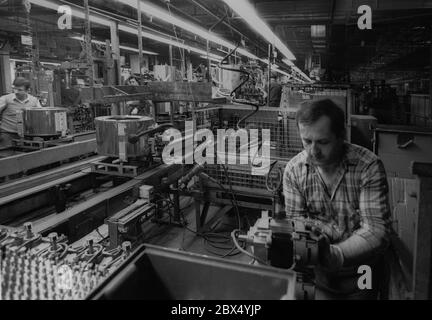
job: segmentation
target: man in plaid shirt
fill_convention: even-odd
[[[389,241],[389,222],[390,214],[387,179],[382,162],[374,153],[362,147],[346,142],[344,138],[346,134],[344,112],[332,101],[327,99],[313,102],[301,107],[297,113],[296,118],[303,145],[305,150],[293,158],[287,165],[284,173],[283,186],[287,218],[308,218],[318,223],[325,236],[325,240],[320,247],[320,265],[315,268],[316,299],[369,299],[376,298],[383,265],[381,260]],[[369,265],[372,270],[372,290],[359,290],[357,283],[360,276],[357,272],[360,265]]]

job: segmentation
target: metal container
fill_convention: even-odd
[[[282,298],[292,300],[304,297],[295,295],[297,291],[296,281],[297,275],[294,271],[264,266],[246,264],[241,262],[206,256],[146,244],[141,246],[92,292],[86,299],[91,300],[205,300],[278,300]]]
[[[141,136],[138,141],[134,145],[127,140],[129,136],[138,132],[149,128],[155,124],[153,118],[144,116],[133,116],[123,115],[119,116],[105,116],[95,118],[97,150],[98,154],[106,156],[115,157],[125,161],[129,158],[135,158],[147,155],[149,147],[147,136]]]
[[[21,136],[28,137],[52,137],[65,136],[67,132],[67,109],[54,107],[43,107],[39,108],[26,108],[22,110],[22,112],[17,115],[18,128],[18,132]]]

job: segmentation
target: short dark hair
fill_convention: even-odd
[[[299,108],[296,114],[296,119],[297,125],[300,123],[305,125],[309,125],[314,123],[319,120],[322,116],[326,116],[330,119],[331,123],[331,129],[334,134],[339,138],[345,138],[346,133],[345,122],[345,116],[343,110],[334,102],[330,99],[322,99],[324,100],[319,100],[308,103],[306,103]]]
[[[28,79],[21,77],[17,77],[13,82],[13,86],[17,87],[24,86],[27,91],[30,87],[30,81]]]

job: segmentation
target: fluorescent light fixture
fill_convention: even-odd
[[[208,32],[204,29],[189,23],[187,23],[180,19],[172,16],[166,11],[162,10],[141,1],[141,8],[145,13],[157,16],[170,22],[193,33],[203,37],[204,38],[232,49],[236,47],[233,44]],[[190,46],[184,44],[146,31],[142,31],[142,37],[171,45],[201,54],[207,56],[207,51]],[[33,4],[57,11],[60,4],[46,0],[28,0]],[[90,21],[110,27],[111,23],[110,20],[90,13]],[[85,19],[84,8],[71,7],[73,16],[83,19]],[[119,24],[119,30],[132,34],[138,35],[138,32],[137,28],[133,28],[123,24]],[[236,52],[252,59],[259,59],[258,57],[241,48],[239,48]],[[137,1],[130,1],[122,0],[121,2],[128,4],[136,8],[137,6]],[[220,57],[215,54],[215,58],[217,59]]]
[[[326,26],[324,25],[311,25],[311,37],[314,38],[322,38],[326,36]]]
[[[298,67],[294,66],[292,67],[294,71],[304,78],[307,82],[313,82],[308,76],[301,71]]]
[[[265,39],[278,49],[287,59],[291,60],[295,60],[295,57],[291,51],[287,47],[276,35],[264,22],[257,14],[255,9],[252,6],[248,0],[222,0],[227,4],[255,30],[259,34]]]
[[[282,63],[283,62],[289,66],[292,67],[293,70],[300,75],[308,82],[314,82],[305,74],[296,66],[295,66],[293,62],[287,59],[282,59]]]
[[[130,51],[134,52],[139,53],[139,49],[131,47],[120,45],[119,48],[123,50]],[[150,51],[142,50],[143,55],[144,54],[151,55],[159,55],[158,53]]]
[[[294,63],[292,61],[285,58],[281,60],[283,61],[281,62],[283,62],[289,66],[294,66]]]
[[[291,76],[293,76],[288,73],[284,71],[279,69],[275,69],[275,72],[277,72],[281,74],[289,77]]]
[[[254,10],[246,0],[223,0],[228,4],[241,16],[247,21],[252,21],[252,27],[260,34],[267,34],[266,39],[272,39],[276,48],[280,50],[286,57],[287,61],[296,59],[289,50],[263,22],[256,14]],[[171,15],[167,12],[142,1],[141,6],[143,12],[157,17],[162,19],[166,18],[167,21],[211,41],[231,49],[236,48],[233,44],[209,32],[202,28],[186,22],[178,18]],[[187,45],[181,42],[166,38],[143,30],[142,37],[150,39],[200,54],[207,57],[207,51]],[[33,4],[57,11],[61,4],[46,0],[28,0]],[[92,22],[109,27],[111,26],[111,21],[98,15],[90,14],[89,17]],[[238,53],[251,59],[259,60],[267,64],[267,59],[262,59],[256,56],[244,49],[238,48]],[[134,28],[123,24],[119,24],[119,30],[138,36],[138,31],[136,27]],[[85,19],[84,9],[80,7],[71,7],[73,16],[83,19]],[[294,69],[308,81],[313,82],[301,70],[294,66],[292,62],[284,62],[293,67]],[[121,0],[121,2],[128,4],[136,8],[137,3],[133,0]],[[138,49],[124,46],[120,46],[121,49],[138,52]],[[221,59],[221,57],[215,54],[209,53],[209,57],[213,59]],[[146,54],[157,54],[147,50]],[[250,17],[247,16],[252,13]]]
[[[50,62],[46,62],[40,61],[41,64],[48,65],[59,66],[62,64],[58,63]],[[16,59],[12,58],[14,59],[10,59],[10,61],[21,62],[29,63],[31,62],[30,60],[20,59]]]
[[[203,55],[207,56],[207,52],[204,50],[194,47],[185,44],[178,41],[166,38],[149,32],[143,30],[142,32],[142,36],[146,38],[178,47],[190,51]],[[135,28],[130,27],[125,25],[119,25],[119,30],[126,32],[131,33],[138,35],[138,30]],[[209,56],[219,60],[220,56],[209,53]]]
[[[207,59],[207,58],[211,61],[220,62],[222,61],[223,57],[217,57],[219,58],[213,57],[208,56],[210,57],[208,57],[205,55],[200,55],[200,58]]]
[[[236,45],[224,39],[219,37],[213,33],[209,32],[203,28],[185,20],[177,17],[171,14],[167,11],[157,7],[147,2],[141,1],[140,7],[142,12],[146,14],[157,18],[181,28],[212,42],[219,44],[230,49],[234,49]],[[259,59],[259,58],[246,50],[238,47],[237,52],[242,55],[252,59]],[[120,2],[128,5],[136,9],[137,7],[137,0],[119,0]]]
[[[136,48],[120,45],[119,48],[125,50],[134,52],[138,52],[140,51]],[[84,41],[84,37],[80,36],[72,36],[69,38],[81,41]],[[102,41],[92,39],[91,42],[97,44],[102,45],[106,45],[106,43]],[[150,51],[142,50],[143,54],[154,55],[158,55],[158,53]]]

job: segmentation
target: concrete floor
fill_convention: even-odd
[[[184,211],[184,217],[187,222],[187,228],[179,226],[158,225],[152,224],[150,228],[146,243],[148,243],[164,247],[181,250],[198,254],[216,257],[218,256],[212,253],[207,250],[211,250],[222,255],[229,253],[230,250],[219,250],[205,243],[204,237],[196,235],[193,231],[196,231],[195,206],[192,198],[186,198],[181,200],[181,208],[186,208]],[[231,213],[232,206],[214,206],[210,206],[206,221],[206,226],[214,232],[228,236],[232,230],[237,228],[237,217]],[[252,259],[246,255],[241,253],[223,258],[229,260],[242,261],[248,264]],[[228,241],[220,246],[229,248],[233,246],[232,241]],[[213,240],[220,241],[224,239],[211,237]]]
[[[223,250],[217,249],[206,243],[202,236],[196,235],[195,206],[192,198],[187,197],[180,199],[180,207],[187,222],[187,228],[180,226],[165,224],[159,224],[148,221],[143,225],[144,237],[143,243],[147,243],[158,246],[175,249],[198,254],[215,257],[218,257],[207,250],[211,250],[221,255],[228,253],[231,249]],[[213,232],[224,235],[228,237],[233,229],[236,229],[238,224],[236,215],[231,206],[220,206],[214,205],[209,208],[205,226]],[[73,244],[72,247],[77,247],[85,244],[87,240],[91,238],[95,242],[99,242],[108,236],[108,226],[104,224],[94,231]],[[245,263],[250,263],[253,259],[242,253],[224,257],[224,259],[237,261],[241,261]],[[231,240],[211,237],[214,241],[224,241],[224,243],[215,245],[231,248],[233,245]],[[255,219],[249,217],[252,223]]]

